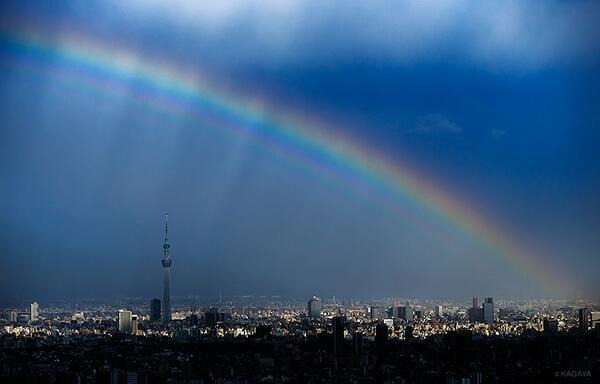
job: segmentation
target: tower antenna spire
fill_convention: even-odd
[[[165,240],[169,239],[168,238],[168,215],[169,214],[165,213]]]

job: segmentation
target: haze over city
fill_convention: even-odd
[[[462,298],[480,295],[499,297],[590,297],[596,295],[600,230],[600,133],[599,4],[593,1],[503,2],[370,2],[349,6],[344,2],[218,2],[201,6],[195,2],[109,1],[25,2],[3,1],[0,7],[0,159],[1,242],[0,299],[6,304],[59,299],[161,297],[164,213],[169,213],[169,239],[171,246],[171,294],[175,297],[230,297],[243,295]]]

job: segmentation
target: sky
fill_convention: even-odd
[[[193,1],[110,1],[2,2],[0,9],[0,236],[1,241],[0,302],[103,297],[161,297],[163,214],[169,212],[169,237],[173,258],[171,290],[174,296],[261,295],[363,297],[425,297],[432,298],[593,296],[600,263],[600,130],[600,4],[594,1],[328,1]],[[158,68],[180,77],[194,96],[207,88],[226,107],[216,107],[189,99],[145,70]],[[422,186],[407,192],[400,186],[390,192],[388,166],[413,176]],[[498,248],[478,232],[480,225],[511,246]],[[477,225],[460,226],[463,211],[480,216]],[[358,170],[375,158],[374,180]],[[445,198],[461,203],[458,212],[443,210]],[[279,127],[290,128],[300,139],[286,142]],[[323,145],[308,150],[304,138],[322,139]],[[45,51],[27,43],[32,35],[45,43]],[[279,122],[265,140],[269,120]],[[427,191],[443,197],[428,204]]]

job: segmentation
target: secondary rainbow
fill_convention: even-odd
[[[28,65],[62,76],[69,76],[103,91],[116,92],[151,102],[166,111],[186,114],[239,135],[244,135],[261,141],[271,148],[323,172],[327,172],[352,185],[375,189],[390,201],[401,199],[412,203],[423,211],[443,220],[466,235],[476,238],[489,250],[489,254],[501,259],[527,278],[532,277],[551,295],[567,296],[573,293],[570,285],[540,256],[525,249],[473,209],[444,192],[427,177],[412,170],[408,164],[392,161],[379,151],[327,127],[323,122],[300,117],[292,111],[267,112],[260,102],[228,93],[209,82],[196,71],[187,71],[167,63],[153,62],[131,51],[92,40],[72,31],[48,38],[34,29],[19,26],[0,32],[0,50],[21,65]]]

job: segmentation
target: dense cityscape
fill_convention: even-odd
[[[44,306],[35,301],[27,308],[8,308],[4,313],[0,335],[0,378],[8,382],[147,383],[167,381],[186,383],[309,382],[387,382],[391,383],[440,381],[465,383],[504,382],[509,380],[560,379],[591,379],[600,370],[600,306],[592,301],[540,300],[501,300],[473,297],[471,303],[434,300],[395,298],[365,300],[311,297],[307,300],[246,296],[223,299],[221,292],[216,303],[197,298],[179,298],[171,309],[171,260],[166,213],[162,261],[163,273],[163,298],[123,300],[117,305],[100,301],[89,301],[75,304],[57,303]]]
[[[89,301],[76,304],[55,304],[43,306],[33,302],[29,308],[7,309],[3,315],[0,341],[0,376],[4,382],[121,382],[136,383],[172,381],[185,383],[306,382],[336,381],[341,382],[444,382],[477,383],[493,381],[504,382],[509,379],[524,380],[545,377],[551,380],[565,378],[589,379],[598,374],[600,354],[600,307],[585,301],[538,300],[534,301],[485,299],[481,306],[475,297],[470,304],[445,301],[410,299],[360,300],[312,297],[307,301],[268,297],[245,296],[207,303],[198,298],[176,299],[171,320],[165,323],[161,317],[160,299],[122,301],[118,305]]]

